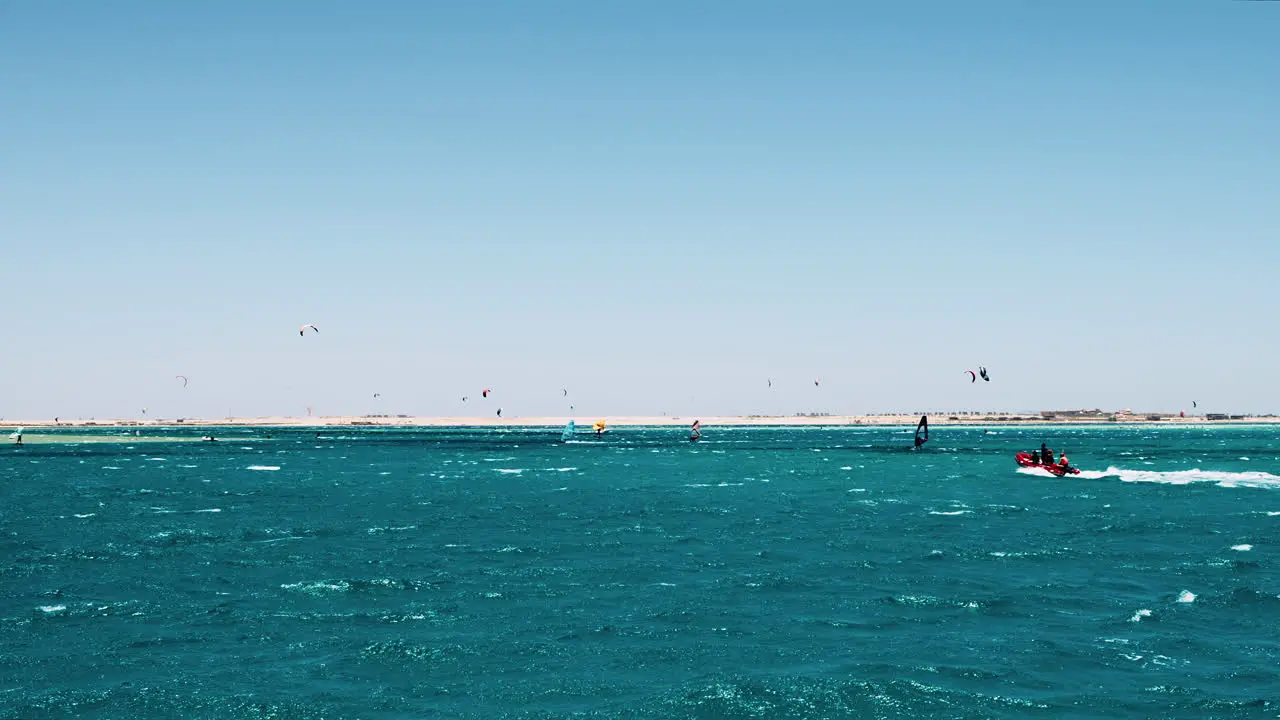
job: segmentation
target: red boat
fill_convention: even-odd
[[[1080,474],[1079,469],[1073,467],[1060,465],[1056,463],[1051,463],[1047,464],[1034,461],[1030,453],[1020,452],[1015,455],[1015,459],[1018,465],[1023,467],[1040,468],[1058,476],[1062,476],[1068,474]]]

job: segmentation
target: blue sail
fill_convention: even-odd
[[[918,424],[916,431],[914,448],[920,448],[929,438],[928,429],[927,416],[922,416]]]
[[[573,438],[576,432],[575,421],[571,419],[562,430],[561,441],[567,441]]]

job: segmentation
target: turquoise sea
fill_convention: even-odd
[[[1280,718],[1280,444],[1272,427],[936,427],[923,452],[909,452],[913,428],[707,428],[702,443],[688,443],[686,428],[620,428],[561,444],[559,428],[364,430],[181,429],[172,432],[218,435],[219,443],[52,444],[0,449],[0,718]],[[1012,455],[1044,441],[1088,472],[1063,480],[1016,468]]]

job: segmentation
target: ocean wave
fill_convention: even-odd
[[[252,465],[246,469],[254,471],[277,471],[281,469],[280,466]]]

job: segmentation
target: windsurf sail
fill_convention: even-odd
[[[914,447],[918,448],[928,441],[928,431],[927,416],[922,416],[918,424],[915,435]]]
[[[691,428],[690,441],[696,441],[700,439],[702,435],[700,421],[695,420]]]
[[[572,439],[576,432],[575,420],[570,419],[562,431],[561,438],[562,442]]]

